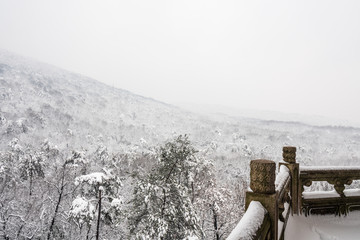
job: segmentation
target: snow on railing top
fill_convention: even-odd
[[[257,233],[257,232],[261,227],[264,221],[267,210],[263,207],[261,203],[257,201],[251,201],[251,202],[247,210],[240,221],[227,238],[227,240],[251,240]]]
[[[275,187],[276,191],[280,191],[285,187],[287,183],[290,179],[290,174],[289,170],[286,166],[282,165],[281,165],[279,169],[279,171],[276,177],[275,183]]]
[[[304,192],[302,194],[304,199],[311,199],[328,198],[333,198],[340,197],[340,195],[334,190],[332,191],[322,191]]]
[[[345,170],[345,171],[349,170],[360,171],[360,166],[300,166],[300,171],[340,171]]]
[[[300,167],[299,179],[301,188],[298,197],[300,209],[305,213],[305,217],[311,213],[318,212],[323,213],[327,211],[330,212],[335,212],[336,215],[347,215],[354,206],[359,206],[360,202],[360,193],[359,189],[353,190],[345,190],[346,186],[344,185],[351,185],[354,180],[360,180],[360,166],[306,166],[304,167]],[[326,182],[331,185],[333,185],[334,191],[308,191],[304,187],[309,187],[313,185],[313,182],[322,182],[320,181]]]
[[[276,164],[274,161],[262,159],[252,160],[250,163],[250,189],[246,193],[246,205],[248,207],[243,217],[227,239],[229,240],[262,239],[284,239],[285,230],[290,213],[297,214],[304,212],[306,216],[315,209],[319,209],[319,212],[335,209],[338,215],[348,213],[351,207],[360,205],[360,189],[345,189],[345,185],[350,185],[354,180],[360,180],[360,166],[300,166],[296,161],[296,147],[287,146],[283,148],[283,161],[279,162],[279,171],[276,175]],[[325,181],[334,186],[334,191],[320,192],[304,192],[304,186],[308,187],[312,185],[313,181]]]

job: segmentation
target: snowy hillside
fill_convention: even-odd
[[[259,158],[281,159],[280,153],[282,145],[293,145],[298,147],[298,154],[303,164],[333,164],[359,164],[359,159],[360,129],[348,127],[322,127],[293,122],[269,121],[221,114],[208,116],[192,113],[176,107],[105,85],[95,80],[48,65],[20,57],[5,51],[0,51],[0,133],[2,137],[0,148],[5,149],[10,141],[15,138],[24,144],[39,145],[46,139],[55,144],[61,149],[84,149],[93,150],[104,146],[110,151],[122,151],[130,148],[147,149],[180,134],[189,134],[191,139],[199,149],[205,151],[222,166],[227,165],[230,172],[238,169],[250,159]],[[315,158],[319,162],[312,162]]]
[[[32,143],[48,138],[62,146],[71,138],[75,147],[79,146],[86,147],[96,142],[97,138],[102,137],[107,146],[117,148],[122,145],[139,144],[145,142],[156,142],[168,138],[172,132],[178,132],[195,120],[192,116],[172,106],[133,94],[124,90],[116,89],[86,77],[32,61],[1,51],[0,56],[0,83],[1,103],[0,110],[2,134],[5,138],[2,144],[14,137],[24,140],[30,136]]]
[[[345,164],[359,163],[359,151],[356,147],[360,142],[360,129],[348,127],[321,127],[292,122],[268,121],[228,115],[214,115],[210,117],[186,111],[170,105],[136,95],[124,90],[114,88],[103,84],[95,80],[48,65],[20,57],[5,51],[0,51],[0,133],[2,137],[0,146],[3,150],[14,137],[24,143],[34,145],[41,144],[46,138],[62,149],[70,148],[75,149],[94,149],[104,145],[109,151],[120,151],[125,148],[145,148],[156,145],[180,134],[188,134],[199,149],[208,151],[212,158],[221,159],[221,164],[225,162],[233,164],[232,159],[239,159],[247,160],[255,158],[269,158],[277,160],[281,158],[279,153],[283,145],[293,145],[299,148],[298,155],[305,164],[317,164],[312,160],[317,158],[318,164],[329,164],[329,158],[334,165],[341,164],[338,160],[346,160]],[[232,165],[229,169],[238,168]]]
[[[167,210],[161,204],[172,198],[173,202],[169,202],[169,216],[183,214],[186,221],[184,235],[190,237],[194,234],[209,239],[227,236],[241,216],[245,190],[248,184],[250,159],[264,158],[278,161],[282,159],[281,150],[284,145],[297,146],[298,161],[303,165],[360,165],[360,129],[351,127],[315,126],[292,121],[263,120],[222,114],[208,115],[186,111],[174,106],[105,85],[95,80],[0,50],[0,187],[0,237],[27,238],[44,236],[73,239],[81,239],[99,234],[95,225],[95,215],[99,216],[98,225],[103,220],[102,234],[110,239],[120,233],[127,239],[135,234],[138,226],[143,233],[164,234],[172,237],[171,227],[163,218],[157,219],[159,209]],[[166,163],[179,157],[178,147],[190,155],[184,158],[185,163],[174,170]],[[97,202],[105,188],[109,195],[104,200],[104,212],[95,212]],[[162,202],[151,209],[139,209],[151,201],[159,199],[159,192]],[[185,138],[177,137],[188,133],[190,142]],[[161,226],[155,229],[152,220]],[[178,213],[180,203],[185,203]],[[213,218],[219,226],[214,227]],[[178,184],[179,179],[183,181],[184,185]],[[170,173],[178,174],[170,178]],[[164,195],[169,190],[169,196]]]

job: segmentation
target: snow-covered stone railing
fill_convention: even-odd
[[[355,180],[360,180],[360,167],[300,167],[296,160],[296,147],[283,147],[283,161],[279,162],[278,171],[276,175],[276,165],[274,161],[262,159],[250,161],[250,187],[246,193],[246,212],[244,216],[229,236],[228,240],[268,239],[277,240],[285,240],[284,236],[289,214],[300,214],[304,212],[306,216],[311,213],[329,213],[334,212],[338,215],[345,214],[352,210],[360,210],[360,189],[345,189],[345,185],[349,185]],[[312,192],[304,191],[304,186],[310,187],[314,181],[324,181],[334,185],[334,191],[318,191]],[[267,212],[261,211],[262,207]]]
[[[252,201],[249,205],[246,211],[241,220],[234,229],[228,237],[227,240],[252,239],[267,239],[263,236],[264,232],[266,235],[270,230],[270,220],[268,212],[262,205],[259,201]]]
[[[229,236],[227,240],[274,239],[284,239],[285,230],[291,209],[290,206],[292,206],[292,212],[297,214],[298,204],[297,206],[298,178],[291,177],[298,174],[299,166],[295,161],[295,154],[296,148],[292,147],[284,147],[283,152],[284,161],[279,164],[277,176],[276,173],[276,162],[262,159],[250,161],[250,188],[246,193],[246,205],[245,203],[246,212],[244,216]],[[266,216],[261,217],[260,205],[266,210]],[[291,197],[292,193],[296,193],[295,199]]]
[[[359,209],[360,203],[360,189],[349,189],[345,190],[345,185],[350,185],[355,180],[360,180],[360,167],[352,167],[330,166],[323,167],[317,166],[312,167],[300,167],[300,187],[299,202],[303,212],[307,215],[312,212],[327,213],[334,213],[338,215],[347,215],[348,212],[354,209]],[[335,186],[333,191],[311,191],[313,192],[304,191],[304,186],[310,187],[314,181],[325,181]]]

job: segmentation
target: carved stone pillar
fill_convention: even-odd
[[[271,220],[271,239],[278,239],[278,222],[279,218],[278,209],[278,194],[275,189],[276,166],[275,162],[268,160],[261,159],[257,160],[252,160],[250,163],[250,187],[252,191],[246,191],[246,208],[248,207],[251,201],[259,201],[268,212]]]
[[[250,163],[250,188],[251,188],[253,192],[260,193],[270,194],[275,193],[275,180],[276,176],[275,173],[276,169],[276,165],[274,161],[261,159],[259,160],[252,160]]]
[[[296,161],[296,147],[290,146],[287,146],[283,147],[283,161],[286,163],[280,163],[280,165],[284,165],[287,166],[290,172],[291,178],[291,191],[290,189],[291,197],[291,202],[292,206],[293,214],[297,214],[302,211],[300,210],[301,206],[300,205],[301,201],[301,197],[299,177],[299,165]]]
[[[296,147],[290,146],[284,146],[283,149],[283,160],[288,163],[296,163]]]

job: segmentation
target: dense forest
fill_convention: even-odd
[[[188,239],[193,238],[220,239],[228,233],[233,223],[237,221],[242,211],[242,194],[232,194],[230,189],[236,186],[222,186],[216,181],[213,163],[193,147],[186,136],[180,136],[151,151],[138,153],[110,153],[104,149],[98,149],[94,152],[71,151],[67,155],[50,142],[46,141],[38,148],[23,146],[16,140],[11,142],[7,151],[1,152],[1,178],[0,199],[1,209],[0,214],[2,226],[1,232],[4,239],[94,239],[165,239]]]

